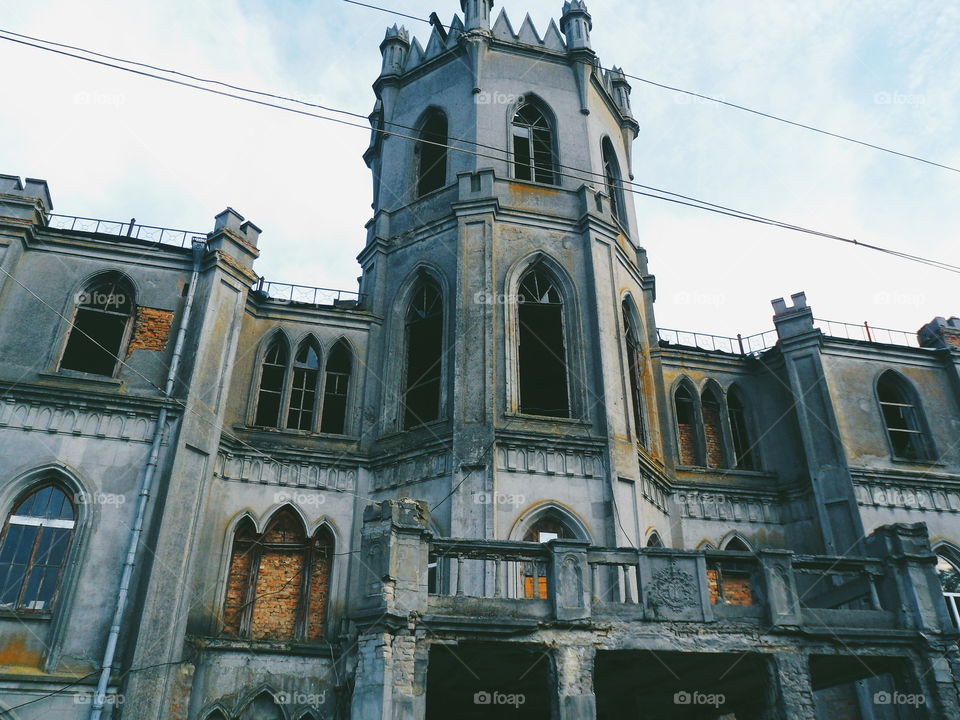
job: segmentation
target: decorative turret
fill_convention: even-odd
[[[410,34],[403,26],[395,25],[387,29],[385,37],[380,46],[383,59],[381,77],[391,75],[398,75],[402,73],[403,69],[410,46]]]
[[[572,51],[577,50],[591,50],[590,32],[592,28],[592,19],[583,0],[569,0],[564,3],[563,14],[561,18],[560,29],[566,35],[568,49]]]
[[[494,4],[494,0],[461,0],[461,7],[465,15],[464,23],[466,31],[489,31],[491,24],[491,12]]]
[[[633,117],[630,101],[631,87],[622,69],[614,66],[610,73],[610,82],[613,96],[615,101],[623,114],[629,117]]]

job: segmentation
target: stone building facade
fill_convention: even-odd
[[[640,245],[629,183],[638,128],[624,74],[603,70],[590,44],[591,16],[582,0],[570,1],[542,36],[527,17],[518,29],[487,0],[461,0],[463,17],[435,27],[425,47],[396,25],[385,34],[367,161],[375,187],[357,294],[267,283],[254,273],[262,231],[228,207],[209,234],[55,216],[46,182],[0,177],[0,718],[107,718],[238,720],[502,718],[894,719],[960,717],[960,319],[937,320],[912,337],[816,321],[803,293],[774,303],[774,331],[733,339],[657,331],[654,280]]]

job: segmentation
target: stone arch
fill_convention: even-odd
[[[275,691],[265,684],[248,694],[238,706],[239,710],[236,715],[237,720],[289,720],[289,716],[282,704],[277,700],[282,694]]]
[[[511,540],[523,541],[534,527],[540,522],[547,519],[555,520],[568,531],[570,538],[589,542],[593,542],[592,536],[586,524],[575,511],[560,502],[551,500],[541,502],[522,512],[515,522],[509,534]]]
[[[549,103],[536,93],[530,92],[518,96],[516,100],[508,106],[505,118],[509,168],[509,176],[518,179],[534,179],[521,177],[522,172],[518,175],[518,160],[515,133],[516,122],[519,114],[528,106],[534,109],[542,115],[550,135],[550,161],[552,178],[547,184],[558,186],[562,185],[562,179],[559,174],[562,168],[561,161],[560,125],[558,117]]]
[[[720,548],[723,550],[745,552],[754,552],[753,544],[748,541],[742,534],[737,531],[731,531],[725,535],[720,544]]]

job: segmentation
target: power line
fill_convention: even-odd
[[[830,131],[736,103],[693,91],[655,81],[620,70],[624,76],[655,87],[684,94],[704,100],[729,107],[789,125],[866,147],[954,172],[960,173],[960,168],[955,167],[865,141],[846,135]],[[365,7],[430,24],[435,24],[427,19],[410,15],[382,7],[352,0],[342,0],[348,3]],[[531,50],[544,53],[544,49],[527,43],[515,43]],[[598,64],[596,68],[608,72],[613,71]],[[444,29],[450,30],[451,26],[443,25]]]
[[[877,246],[854,239],[793,224],[646,185],[623,181],[611,187],[641,196],[707,211],[726,216],[851,244],[960,274],[960,267],[943,262]],[[98,54],[115,62],[84,56],[1,34],[0,39],[95,64],[229,98],[360,129],[370,132],[370,126],[279,104],[164,76],[115,64],[126,60]],[[493,155],[380,128],[373,128],[376,133],[428,144],[480,157],[501,161],[510,156],[509,151],[491,146],[499,155]],[[592,171],[562,166],[579,174],[555,172],[558,177],[565,177],[580,181],[589,180],[591,176],[605,177]],[[217,83],[239,91],[268,96],[260,91],[249,91],[239,86],[229,86],[224,83]],[[356,116],[354,113],[321,106],[328,111]],[[155,67],[138,62],[141,67]],[[198,78],[197,82],[209,82]],[[41,44],[48,41],[37,39]],[[9,32],[0,28],[0,33]],[[170,71],[182,76],[186,74]]]

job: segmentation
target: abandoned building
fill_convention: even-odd
[[[564,2],[561,19],[544,30],[491,16],[493,0],[460,0],[463,16],[435,26],[425,46],[395,25],[385,33],[367,161],[373,177],[373,205],[356,293],[271,283],[254,273],[262,230],[228,208],[207,234],[56,215],[45,181],[0,178],[0,719],[309,720],[527,719],[892,720],[896,718],[960,718],[960,319],[936,319],[914,334],[816,320],[803,293],[773,303],[773,328],[759,336],[730,338],[658,329],[654,317],[655,284],[638,233],[630,182],[638,125],[623,72],[603,69],[591,45],[592,19],[583,1]]]

